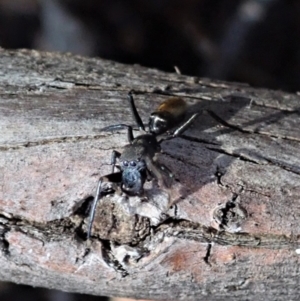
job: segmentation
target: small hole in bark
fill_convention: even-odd
[[[82,226],[80,226],[76,228],[75,231],[75,236],[76,234],[75,238],[79,241],[86,241],[87,239],[87,235],[86,231],[83,230]]]
[[[214,220],[216,221],[220,228],[221,229],[225,229],[229,231],[236,232],[240,231],[240,226],[242,223],[247,217],[247,213],[245,209],[238,204],[233,201],[229,201],[229,202],[220,205],[214,210],[213,215]]]

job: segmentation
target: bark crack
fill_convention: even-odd
[[[171,237],[195,241],[208,244],[206,253],[203,260],[208,264],[212,248],[212,243],[228,246],[233,246],[274,249],[295,249],[300,245],[299,236],[274,235],[261,233],[253,235],[248,233],[236,232],[234,233],[226,231],[226,227],[220,230],[187,220],[174,218],[170,216],[156,225],[152,226],[144,219],[150,230],[148,234],[142,236],[138,242],[136,239],[136,234],[125,229],[132,229],[124,221],[124,215],[128,215],[125,220],[132,222],[132,213],[128,212],[122,208],[117,215],[114,211],[114,225],[118,227],[122,224],[121,235],[133,238],[125,244],[117,243],[114,238],[110,238],[111,232],[107,232],[108,237],[97,237],[93,236],[92,240],[96,239],[100,239],[102,246],[102,255],[105,262],[124,277],[130,273],[134,273],[134,268],[126,269],[133,255],[135,264],[141,257],[151,255],[151,253],[163,241],[165,237]],[[58,241],[74,238],[74,233],[78,233],[78,227],[82,227],[82,233],[85,232],[83,220],[87,217],[76,215],[80,218],[74,219],[67,218],[47,223],[43,225],[33,223],[24,219],[8,218],[1,215],[1,224],[2,230],[0,240],[1,249],[4,254],[9,256],[9,244],[4,235],[12,229],[16,230],[40,240],[44,243],[55,240]],[[225,216],[232,208],[231,203],[236,201],[238,196],[236,193],[225,207]],[[98,227],[107,227],[106,222],[102,222]],[[105,206],[101,208],[104,215],[107,215]],[[90,248],[83,256],[87,256],[91,251]],[[112,207],[123,206],[124,205],[119,203]],[[224,226],[228,222],[223,219]],[[112,210],[110,205],[107,210]],[[136,230],[140,231],[141,227]]]
[[[5,151],[16,150],[24,148],[33,147],[44,145],[56,144],[63,143],[76,143],[82,141],[86,141],[90,140],[101,139],[106,137],[107,136],[102,134],[100,135],[96,135],[76,136],[56,137],[56,138],[43,139],[35,141],[29,141],[22,143],[14,145],[0,145],[0,151]],[[111,147],[106,149],[104,148],[98,148],[105,151],[108,150],[112,149]]]
[[[200,242],[214,243],[222,245],[246,247],[261,248],[275,249],[296,248],[299,244],[299,236],[294,236],[296,237],[277,234],[266,234],[262,233],[253,235],[245,232],[236,232],[234,233],[226,231],[220,231],[212,227],[203,225],[199,223],[195,223],[187,220],[172,220],[167,223],[164,223],[157,227],[156,233],[162,231],[167,236],[172,236],[184,239],[197,241]]]
[[[237,158],[243,161],[255,164],[260,164],[260,162],[241,154],[232,152],[228,152],[227,150],[220,148],[209,147],[205,146],[208,150],[214,151],[219,153],[222,154]]]

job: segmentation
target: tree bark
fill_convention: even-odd
[[[300,98],[295,94],[252,88],[244,84],[220,82],[107,61],[64,54],[1,50],[0,96],[0,235],[1,248],[0,261],[0,276],[2,280],[81,293],[162,300],[269,300],[298,300],[299,294],[300,148],[299,116]],[[111,194],[103,198],[98,206],[91,241],[86,241],[87,213],[100,176],[110,173],[110,156],[113,149],[120,150],[128,143],[125,131],[109,133],[98,130],[115,123],[134,124],[126,98],[128,92],[133,89],[138,110],[145,122],[158,104],[170,96],[181,96],[189,103],[188,114],[201,113],[192,126],[181,136],[162,143],[162,152],[157,159],[171,169],[175,178],[169,195],[154,182],[147,183],[145,191],[147,199]]]

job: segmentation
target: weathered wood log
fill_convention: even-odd
[[[0,93],[0,231],[1,235],[0,276],[2,280],[82,293],[163,300],[239,300],[262,300],[297,300],[299,296],[300,198],[300,119],[299,115],[300,99],[299,95],[253,88],[243,84],[221,82],[162,72],[137,66],[128,66],[108,61],[63,54],[1,50]],[[148,183],[149,200],[135,205],[117,195],[108,196],[99,204],[91,241],[86,241],[86,211],[95,191],[99,177],[109,172],[110,155],[113,149],[121,150],[127,141],[125,132],[103,133],[98,129],[118,122],[134,124],[126,98],[130,89],[135,89],[137,107],[145,121],[157,105],[171,95],[183,97],[189,104],[189,113],[202,112],[194,124],[182,136],[162,143],[163,152],[157,158],[171,169],[176,179],[172,189],[172,207],[167,212],[166,196],[161,189],[150,195],[156,188]],[[159,211],[158,220],[152,217],[155,208]]]

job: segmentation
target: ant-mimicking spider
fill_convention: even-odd
[[[129,144],[125,145],[122,154],[114,150],[111,157],[112,173],[101,177],[99,180],[95,198],[91,208],[87,236],[88,239],[91,235],[92,225],[94,220],[97,204],[104,192],[101,186],[103,182],[108,182],[113,183],[113,190],[119,190],[129,195],[141,195],[143,192],[143,187],[146,180],[150,180],[154,178],[158,181],[159,186],[168,187],[164,177],[161,172],[165,173],[171,178],[173,177],[172,172],[165,166],[156,162],[156,154],[161,150],[160,145],[162,141],[175,137],[183,133],[190,125],[198,115],[198,113],[194,114],[165,139],[157,140],[157,136],[168,132],[181,122],[185,116],[187,105],[185,101],[179,97],[172,97],[160,104],[156,111],[149,116],[148,131],[145,130],[145,127],[136,108],[132,94],[133,90],[128,93],[128,98],[131,110],[136,123],[140,131],[145,132],[137,137],[133,137],[133,129],[131,125],[121,124],[112,125],[101,129],[101,131],[113,131],[127,128],[127,135]],[[115,173],[115,166],[119,171]],[[119,162],[117,165],[117,158]]]

